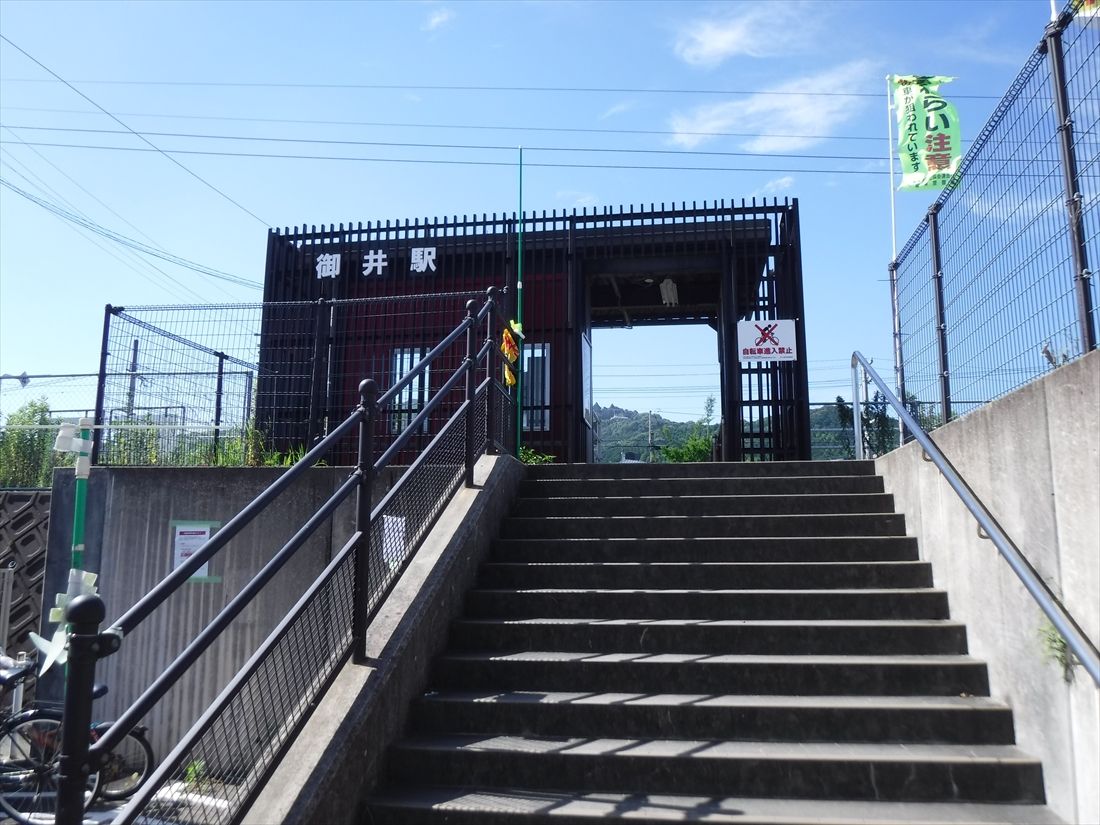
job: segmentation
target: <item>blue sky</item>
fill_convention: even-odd
[[[262,282],[267,227],[513,211],[517,204],[517,148],[524,145],[524,208],[543,210],[759,197],[798,197],[801,207],[809,366],[813,401],[848,395],[847,358],[859,348],[890,376],[893,349],[886,273],[891,247],[885,74],[945,74],[958,78],[942,90],[959,108],[964,141],[976,135],[1040,38],[1051,11],[1049,0],[969,2],[538,2],[1,2],[0,81],[0,178],[118,234],[241,279]],[[71,224],[8,188],[0,188],[0,374],[95,372],[104,306],[257,301],[261,292],[133,252]],[[717,389],[716,343],[710,329],[667,328],[597,333],[594,344],[595,400],[684,420],[701,416],[705,396]],[[934,192],[897,193],[897,244],[903,244],[934,199]],[[28,397],[65,388],[2,381],[1,414]],[[255,155],[339,156],[341,161]]]

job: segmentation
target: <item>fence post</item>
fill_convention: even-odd
[[[213,445],[214,459],[216,464],[219,451],[220,429],[223,406],[224,376],[224,367],[226,354],[219,352],[217,353],[218,361],[216,381]]]
[[[494,285],[487,289],[487,303],[490,308],[486,315],[486,335],[485,342],[489,347],[486,357],[486,377],[488,381],[486,399],[486,425],[487,451],[492,454],[498,454],[495,435],[496,429],[496,399],[497,395],[494,366],[496,362],[494,349],[492,345],[494,328],[494,320],[496,313],[496,301],[497,289]]]
[[[898,267],[897,260],[892,260],[888,267],[893,325],[894,365],[896,389],[903,404],[906,403],[903,350],[897,272]],[[905,444],[909,438],[907,430],[899,415],[899,444]]]
[[[927,215],[931,253],[932,276],[936,319],[937,351],[942,423],[947,424],[951,419],[951,403],[947,335],[940,240],[938,226],[938,204],[933,204],[929,209]]]
[[[466,357],[465,361],[466,375],[465,393],[466,405],[465,434],[465,486],[471,489],[474,485],[474,445],[476,417],[474,405],[476,387],[475,364],[476,351],[475,320],[477,302],[471,298],[466,304],[466,320],[468,324],[466,338]]]
[[[1082,356],[1097,346],[1097,334],[1090,287],[1091,275],[1088,267],[1087,250],[1083,225],[1083,199],[1080,191],[1078,170],[1073,139],[1073,121],[1070,113],[1062,43],[1062,32],[1073,16],[1067,14],[1050,23],[1045,30],[1044,42],[1050,62],[1054,100],[1058,125],[1060,151],[1065,191],[1068,225],[1074,268],[1074,285]]]
[[[369,593],[369,577],[372,547],[371,534],[371,518],[375,455],[374,438],[378,392],[377,384],[372,378],[360,382],[359,389],[361,398],[358,455],[359,488],[357,492],[356,530],[361,536],[356,552],[353,585],[353,658],[361,663],[366,657],[366,622]]]
[[[101,446],[104,420],[106,370],[110,333],[111,319],[115,311],[111,304],[106,304],[104,311],[104,318],[101,347],[94,416],[93,443],[90,462],[94,465],[98,463]]]
[[[72,600],[66,608],[66,619],[71,625],[65,693],[61,753],[59,761],[58,803],[56,825],[80,825],[83,820],[85,790],[88,777],[93,770],[89,762],[90,730],[92,719],[92,696],[96,662],[103,654],[99,627],[106,615],[104,601],[98,595],[81,595]]]

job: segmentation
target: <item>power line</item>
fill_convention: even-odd
[[[180,168],[228,201],[261,223],[266,227],[271,225],[232,198],[227,194],[166,153],[162,151],[151,142],[133,130],[125,123],[39,61],[4,35],[0,34],[0,39],[7,43],[45,71],[113,120]]]
[[[167,252],[162,245],[115,210],[46,157],[43,153],[31,146],[26,146],[29,150],[75,186],[102,206],[109,212],[151,242],[154,247],[162,251]],[[140,258],[134,250],[128,250],[129,254],[143,265],[157,272],[178,285],[192,296],[199,297],[199,294],[189,287],[181,283],[164,270],[147,260]],[[90,219],[87,214],[76,208],[74,204],[48,185],[45,187],[64,203],[83,217]],[[135,271],[147,277],[145,273],[140,272],[122,259],[118,259]],[[226,295],[230,294],[215,282],[214,287]],[[106,248],[88,238],[96,246],[106,251]],[[14,156],[5,149],[1,149],[14,160]],[[20,142],[26,144],[19,136],[14,135]]]
[[[6,149],[0,148],[0,152],[8,156],[9,160],[0,161],[3,165],[7,166],[15,173],[32,185],[37,185],[26,175],[29,174],[35,178],[40,191],[51,193],[83,217],[87,219],[75,206],[17,159]],[[147,273],[137,268],[132,262],[125,259],[108,247],[86,234],[82,228],[70,225],[70,229],[83,236],[86,240],[142,277],[153,281],[152,277]],[[134,250],[124,250],[139,260],[141,264],[157,271],[185,292],[195,297],[199,297],[197,293],[192,290],[165,271],[147,261],[138,259]],[[185,296],[168,288],[167,292],[182,300]],[[12,161],[21,165],[27,174],[21,172],[12,165]],[[67,220],[58,215],[61,220]]]
[[[518,164],[514,161],[488,161],[405,158],[361,157],[326,155],[287,154],[171,149],[166,150],[131,147],[65,143],[27,141],[25,145],[45,147],[137,152],[224,157],[241,157],[265,159],[443,165],[515,168]],[[690,166],[670,165],[598,164],[538,162],[525,162],[525,167],[644,171],[758,172],[807,174],[888,175],[888,170],[818,169],[802,168]],[[12,142],[5,140],[0,140],[0,144]]]
[[[834,97],[883,98],[882,92],[824,91],[701,89],[681,88],[571,87],[537,86],[503,86],[452,84],[391,84],[274,82],[256,81],[189,81],[80,79],[75,82],[93,85],[125,85],[171,87],[213,87],[382,90],[405,91],[433,91],[555,93],[667,94]],[[951,94],[952,99],[984,99],[999,100],[1001,96]],[[35,83],[50,82],[40,78],[0,78],[1,81]]]
[[[468,124],[425,123],[300,119],[156,113],[120,112],[122,116],[148,118],[267,123],[282,123],[300,125],[350,126],[400,128],[563,133],[575,133],[621,135],[634,135],[763,138],[805,139],[810,140],[853,140],[882,142],[883,136],[851,135],[817,135],[752,132],[748,133],[708,131],[626,129]],[[0,106],[0,110],[54,113],[59,114],[97,114],[86,110],[60,109],[30,107]]]
[[[242,141],[383,147],[501,151],[515,152],[515,146],[494,145],[435,143],[321,139],[195,133],[143,131],[133,133],[141,135],[212,140]],[[710,151],[665,149],[641,149],[592,147],[524,146],[525,151],[674,155],[691,156],[747,157],[841,160],[881,161],[881,156],[826,155],[791,153]],[[87,133],[92,134],[129,134],[120,130],[67,127],[56,127],[0,124],[10,130],[18,129],[35,131]]]
[[[62,208],[56,204],[31,194],[0,177],[0,184],[53,213],[82,226],[104,237],[148,255],[162,259],[191,270],[241,286],[262,290],[262,285],[256,282],[199,264],[175,255],[154,248],[108,229],[90,220]]]

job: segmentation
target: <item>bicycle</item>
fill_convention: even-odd
[[[56,814],[62,715],[59,709],[40,706],[20,710],[17,706],[0,716],[0,813],[22,825],[52,823]],[[152,749],[145,737],[145,726],[135,726],[106,757],[98,772],[89,776],[84,797],[85,810],[98,798],[113,801],[124,799],[135,793],[151,772],[154,760]],[[35,661],[26,659],[0,671],[0,686],[6,689],[20,685],[34,673]],[[93,742],[111,726],[110,722],[92,724],[91,737]],[[93,694],[97,698],[107,693],[106,685],[97,685]]]

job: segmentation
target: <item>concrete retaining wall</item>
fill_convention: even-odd
[[[286,471],[279,468],[143,468],[93,468],[88,486],[85,569],[99,573],[98,589],[106,604],[108,625],[159,582],[173,567],[173,521],[205,521],[226,523]],[[108,684],[111,692],[95,704],[94,717],[101,720],[116,718],[163,671],[165,667],[348,477],[349,468],[316,468],[308,472],[211,562],[208,576],[190,580],[123,642],[120,652],[98,663],[97,680]],[[145,721],[156,754],[163,757],[207,707],[354,531],[354,495],[306,544]],[[45,621],[55,593],[64,591],[69,567],[74,483],[71,469],[55,472],[43,610],[43,635],[49,636],[55,626]],[[54,668],[39,684],[39,698],[61,698],[61,668]],[[378,482],[374,500],[389,487],[400,468],[391,468]]]
[[[1009,703],[1013,709],[1019,746],[1042,759],[1049,804],[1067,822],[1100,823],[1100,691],[1079,666],[1068,683],[1047,639],[1048,622],[992,543],[977,536],[976,523],[932,463],[923,460],[920,446],[912,443],[875,461],[911,533],[919,538],[922,557],[932,562],[936,586],[947,589],[953,617],[967,623],[971,654],[988,661],[993,695]],[[1099,351],[1062,367],[1015,392],[932,433],[936,443],[1094,641],[1100,640],[1100,359]]]

